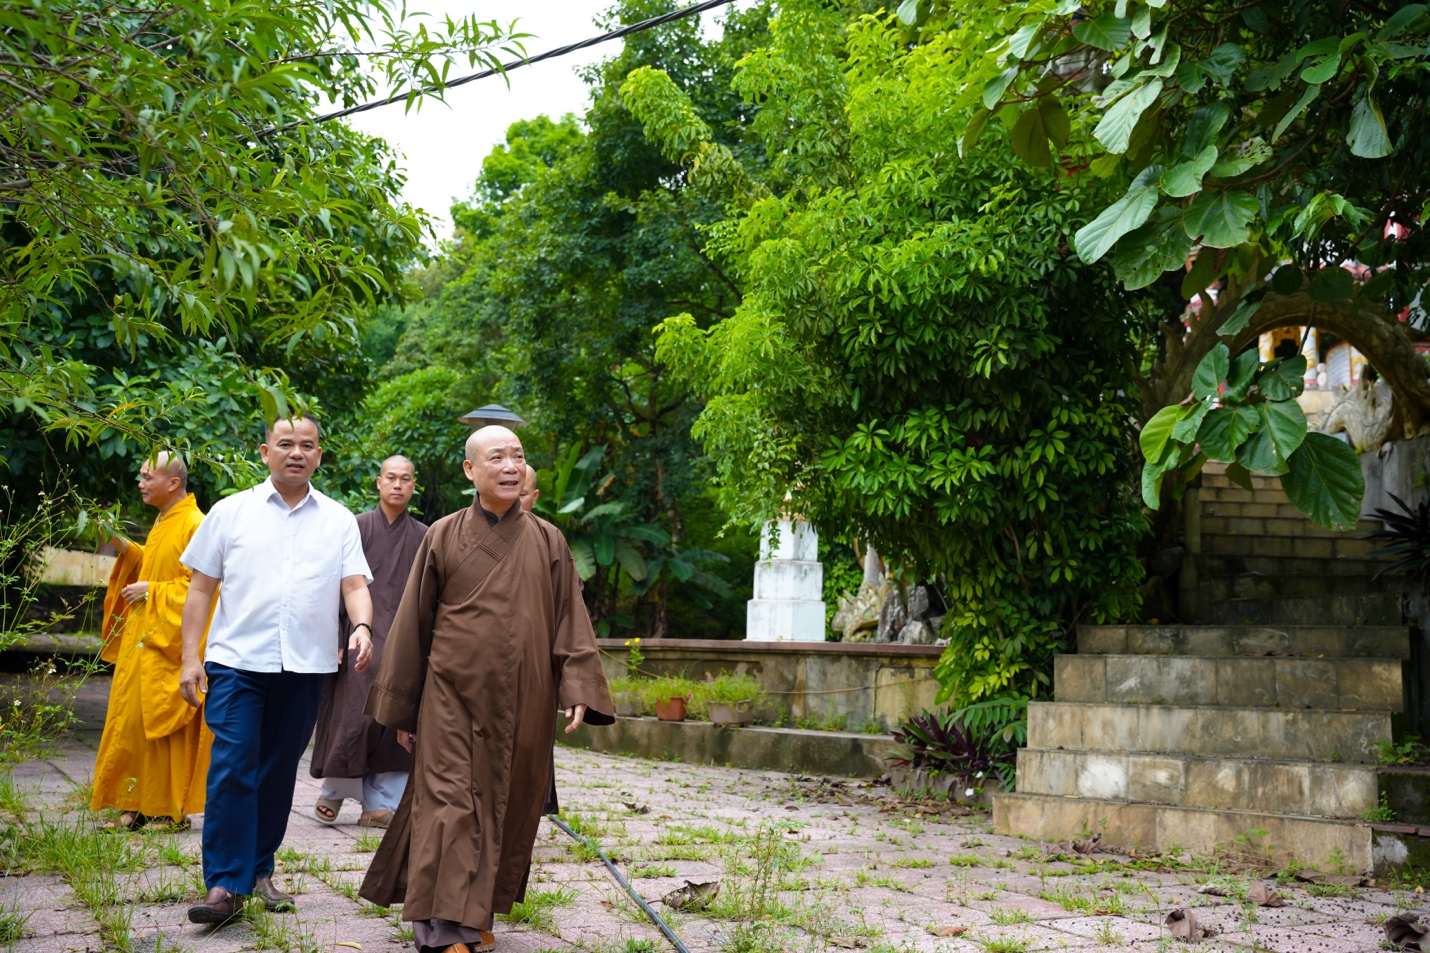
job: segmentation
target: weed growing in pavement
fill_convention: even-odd
[[[368,832],[364,832],[355,839],[353,848],[354,852],[364,853],[375,852],[381,844],[382,836]]]
[[[649,879],[672,877],[676,876],[676,870],[671,864],[660,864],[647,863],[634,865],[631,869],[631,877]]]
[[[498,915],[497,919],[506,922],[525,925],[541,932],[559,936],[551,913],[555,908],[573,903],[576,899],[576,892],[566,888],[549,891],[539,890],[528,890],[524,900],[513,905],[510,913]]]
[[[250,898],[245,908],[244,917],[252,930],[255,950],[282,953],[319,953],[324,947],[296,914],[290,913],[273,914],[268,912],[260,898]]]
[[[893,862],[891,866],[897,868],[924,869],[934,867],[934,862],[930,860],[922,858],[902,858]]]
[[[41,756],[52,751],[66,732],[79,721],[72,706],[74,698],[91,669],[100,662],[67,665],[62,672],[54,659],[38,662],[27,676],[0,684],[0,762],[17,762]]]
[[[1034,918],[1025,910],[1014,908],[1001,908],[995,907],[989,910],[988,916],[992,922],[1000,926],[1007,926],[1034,922]]]
[[[1066,887],[1042,888],[1037,894],[1040,898],[1060,905],[1069,912],[1082,913],[1093,915],[1126,915],[1128,911],[1125,901],[1117,892],[1109,896],[1089,895]]]
[[[952,856],[948,859],[948,863],[955,867],[977,867],[980,863],[980,859],[975,855],[970,854],[968,855],[956,855]]]
[[[275,859],[285,872],[305,871],[309,869],[310,858],[308,854],[289,846],[284,846],[276,852]]]
[[[1094,939],[1099,943],[1105,946],[1115,946],[1122,945],[1125,939],[1124,935],[1116,929],[1112,920],[1101,920],[1094,932]]]
[[[391,916],[393,912],[391,907],[382,906],[365,901],[358,911],[359,916],[372,918],[385,919]]]
[[[1029,940],[1022,938],[1007,936],[992,936],[988,937],[976,935],[970,938],[986,953],[1027,953],[1029,946]]]
[[[25,936],[28,922],[34,910],[23,912],[18,904],[14,906],[0,906],[0,943],[5,943],[8,949],[13,949],[14,944]]]
[[[657,953],[657,945],[655,941],[650,939],[627,938],[622,946],[622,953]]]
[[[18,821],[23,821],[31,809],[30,805],[26,797],[15,784],[12,773],[7,769],[0,771],[0,809]]]

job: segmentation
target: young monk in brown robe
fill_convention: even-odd
[[[318,720],[310,773],[324,782],[314,812],[321,823],[335,824],[345,798],[361,803],[360,827],[387,828],[398,805],[411,768],[411,753],[397,742],[396,732],[377,723],[363,711],[376,668],[360,672],[342,663],[337,671],[328,676]],[[374,580],[369,586],[373,608],[371,635],[375,659],[380,659],[391,622],[398,608],[409,573],[427,528],[407,510],[415,489],[415,467],[409,459],[397,454],[382,461],[376,483],[379,495],[379,507],[356,516],[365,557]],[[341,637],[350,635],[351,624],[343,611],[339,621]]]
[[[435,522],[421,544],[369,695],[367,712],[415,746],[413,772],[400,805],[362,886],[362,897],[385,907],[402,901],[420,953],[480,953],[494,948],[491,919],[524,897],[532,851],[551,784],[551,749],[558,706],[570,720],[568,733],[585,721],[599,725],[614,723],[612,706],[570,550],[557,529],[517,505],[525,475],[524,453],[517,435],[501,426],[477,430],[467,442],[464,470],[477,490],[473,506]]]

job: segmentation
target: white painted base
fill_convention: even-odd
[[[825,605],[823,601],[781,599],[777,600],[754,599],[747,602],[747,618],[746,639],[753,641],[825,641]]]

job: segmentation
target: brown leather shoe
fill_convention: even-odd
[[[219,887],[213,887],[208,892],[203,901],[190,907],[188,911],[189,920],[196,924],[224,924],[242,915],[244,908],[244,898]]]
[[[270,876],[256,878],[254,894],[263,900],[266,910],[270,912],[296,912],[296,902],[292,896],[282,892],[274,885]]]

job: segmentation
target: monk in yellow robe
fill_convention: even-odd
[[[178,560],[205,516],[187,487],[187,469],[179,456],[161,453],[141,466],[138,483],[142,500],[160,513],[144,545],[117,538],[112,541],[120,551],[106,591],[102,659],[115,665],[105,725],[94,769],[91,809],[117,808],[123,813],[108,826],[135,829],[147,825],[165,827],[183,823],[187,815],[203,812],[212,735],[200,713],[180,697],[181,621],[192,572]]]

